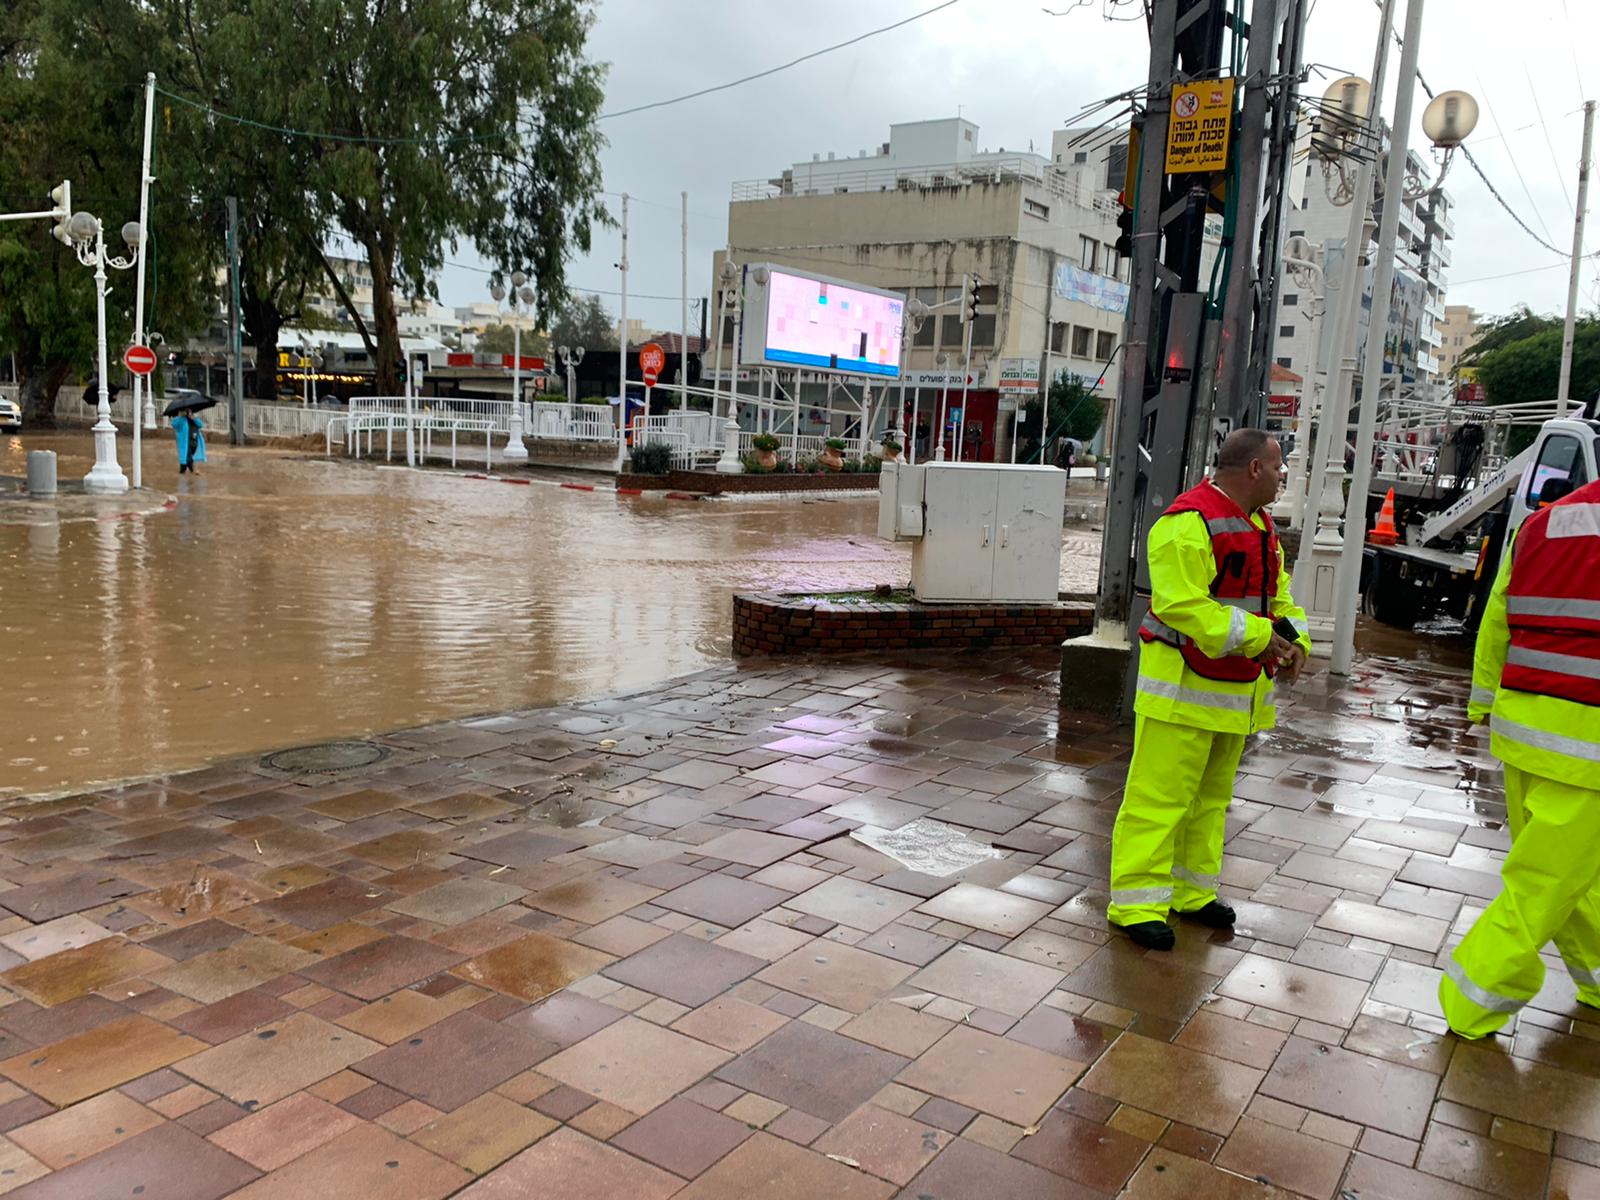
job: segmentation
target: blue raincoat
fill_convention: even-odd
[[[171,419],[176,435],[178,460],[180,467],[206,461],[205,444],[203,434],[204,425],[198,415],[181,413]]]

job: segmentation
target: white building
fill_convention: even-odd
[[[1407,191],[1421,191],[1419,196],[1401,199],[1393,284],[1387,305],[1378,305],[1385,312],[1385,390],[1399,376],[1402,393],[1427,398],[1445,398],[1447,373],[1441,360],[1442,335],[1437,325],[1445,319],[1444,302],[1454,227],[1449,193],[1438,187],[1425,190],[1408,185]],[[1322,249],[1326,276],[1336,283],[1342,268],[1350,208],[1332,203],[1320,161],[1307,153],[1312,132],[1310,119],[1305,120],[1294,161],[1300,165],[1291,177],[1291,206],[1287,224],[1287,236],[1303,236]],[[1310,325],[1304,306],[1311,300],[1287,277],[1280,294],[1274,355],[1276,363],[1300,375],[1328,370],[1331,322],[1325,317],[1317,362],[1311,362]],[[1364,347],[1372,306],[1373,268],[1365,271],[1359,347]],[[1408,154],[1408,166],[1425,185],[1429,178],[1428,163],[1414,151]]]
[[[1121,340],[1128,265],[1115,254],[1117,206],[1089,169],[1058,169],[1049,156],[1029,150],[983,148],[975,122],[954,118],[893,125],[887,142],[851,157],[816,154],[767,180],[735,183],[729,210],[729,239],[734,263],[769,262],[902,293],[942,307],[909,342],[908,403],[926,421],[943,399],[942,379],[962,376],[963,329],[956,302],[966,275],[980,277],[979,315],[973,326],[963,456],[1004,460],[1010,454],[1013,418],[1019,403],[1036,393],[1040,376],[1068,370],[1094,381],[1106,370],[1100,393],[1114,399],[1119,371],[1107,368]],[[733,320],[723,321],[723,365],[732,363]],[[713,265],[713,280],[724,256],[720,251]]]

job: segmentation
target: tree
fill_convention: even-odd
[[[1560,328],[1563,323],[1553,316],[1534,314],[1526,304],[1519,304],[1507,315],[1490,319],[1480,326],[1477,338],[1461,357],[1461,365],[1471,366],[1485,356],[1501,348],[1547,330]]]
[[[497,324],[488,327],[477,339],[476,352],[488,354],[513,354],[518,346],[516,330],[511,324]],[[520,339],[520,351],[525,356],[549,357],[549,338],[542,333],[524,329]]]
[[[1049,411],[1050,425],[1047,444],[1061,438],[1071,437],[1081,445],[1087,444],[1099,430],[1104,421],[1107,405],[1106,398],[1092,391],[1081,377],[1062,373],[1052,382],[1049,393]],[[1036,394],[1022,405],[1021,427],[1024,433],[1017,449],[1017,462],[1038,462],[1040,448],[1039,437],[1041,402]]]
[[[512,265],[530,270],[543,315],[557,310],[566,297],[565,263],[574,251],[589,249],[592,224],[607,218],[598,200],[602,68],[584,57],[593,13],[579,0],[215,0],[234,14],[216,27],[225,34],[226,77],[249,102],[228,110],[257,122],[318,135],[289,137],[285,148],[311,207],[361,247],[370,266],[373,299],[370,322],[357,311],[319,241],[308,248],[345,304],[375,361],[379,392],[398,391],[399,339],[397,316],[402,297],[436,297],[433,281],[449,250],[465,239],[507,274]]]
[[[1563,330],[1559,322],[1530,335],[1495,347],[1477,359],[1478,381],[1483,385],[1487,402],[1492,405],[1553,401],[1557,394]],[[1582,401],[1593,397],[1600,388],[1600,317],[1590,315],[1576,322],[1569,395]],[[1513,427],[1507,448],[1514,454],[1529,445],[1537,434],[1532,427]]]
[[[618,348],[616,322],[597,293],[572,297],[570,302],[562,307],[550,329],[550,345],[583,346],[587,352]]]
[[[64,178],[72,182],[74,207],[102,219],[110,253],[124,255],[120,227],[138,216],[144,72],[166,70],[174,50],[158,15],[137,0],[11,0],[0,6],[0,177],[8,183],[7,207],[46,208],[48,191]],[[52,239],[48,220],[0,223],[0,348],[16,354],[25,421],[51,426],[57,393],[68,377],[94,370],[97,313],[91,269],[79,264],[73,250]],[[163,163],[158,183],[152,187],[146,321],[172,339],[203,325],[213,301],[213,255],[194,219],[192,160],[179,153]],[[109,351],[114,359],[132,335],[133,291],[131,274],[113,273],[107,313]]]

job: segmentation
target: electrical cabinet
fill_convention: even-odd
[[[880,477],[879,535],[889,540],[912,540],[912,589],[921,602],[1001,601],[1006,602],[1050,602],[1058,598],[1066,473],[1058,468],[1045,466],[935,462],[913,466],[887,462]]]

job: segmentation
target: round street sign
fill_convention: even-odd
[[[666,355],[664,350],[659,344],[652,342],[641,346],[638,354],[641,373],[646,387],[653,387],[666,363]]]
[[[148,347],[135,344],[126,348],[123,358],[124,364],[132,373],[138,376],[147,376],[154,370],[157,364],[156,353]]]

